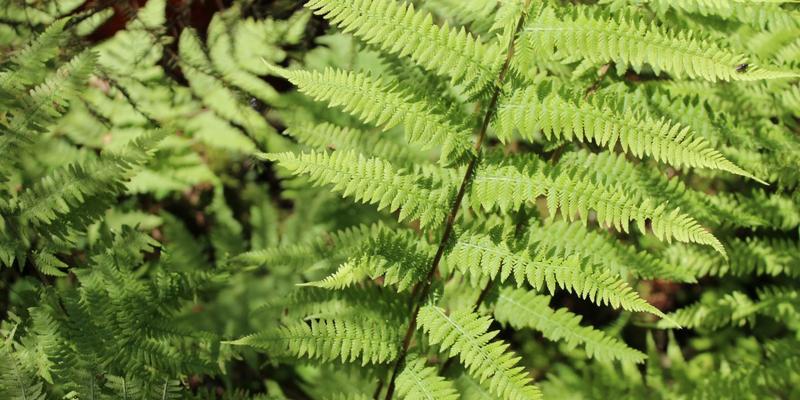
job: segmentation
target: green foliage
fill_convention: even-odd
[[[351,0],[191,2],[104,2],[8,0],[0,12],[0,399],[296,399],[791,398],[799,397],[800,263],[800,7],[793,1],[602,0],[597,2],[445,0]]]

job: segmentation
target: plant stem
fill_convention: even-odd
[[[385,400],[392,400],[395,388],[395,383],[399,370],[405,359],[416,327],[416,319],[422,304],[432,285],[433,278],[449,242],[457,215],[467,188],[471,182],[476,167],[481,157],[482,146],[493,114],[500,96],[503,84],[507,75],[514,52],[516,37],[524,22],[531,0],[526,0],[523,10],[513,34],[511,35],[505,60],[495,83],[495,88],[482,122],[474,148],[475,156],[470,160],[451,209],[444,222],[444,230],[439,244],[426,278],[422,282],[421,288],[415,298],[413,311],[410,316],[409,323],[401,347],[394,365],[387,389]]]

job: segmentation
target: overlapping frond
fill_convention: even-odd
[[[665,278],[681,281],[694,281],[696,276],[695,272],[681,264],[677,264],[661,257],[643,250],[637,250],[633,245],[623,243],[613,236],[606,232],[591,230],[582,224],[576,223],[570,223],[564,220],[553,220],[541,224],[535,221],[531,222],[531,228],[528,233],[529,244],[538,247],[547,248],[564,258],[574,254],[582,254],[592,263],[624,276],[629,273],[641,278]]]
[[[672,320],[664,320],[659,323],[659,327],[668,328],[674,327],[674,322],[685,327],[712,330],[716,330],[726,326],[743,326],[747,324],[754,325],[756,316],[760,315],[767,316],[790,326],[800,323],[800,291],[794,288],[784,287],[765,287],[758,290],[757,298],[753,299],[741,291],[736,291],[720,295],[710,294],[696,303],[669,314]]]
[[[367,239],[382,229],[380,224],[362,225],[332,232],[319,238],[315,238],[305,243],[298,243],[242,253],[228,260],[231,266],[262,267],[273,265],[286,265],[297,268],[307,267],[323,259],[333,259],[339,254],[345,254],[361,245]]]
[[[410,142],[420,145],[423,149],[441,146],[444,159],[448,161],[456,161],[474,152],[471,146],[471,137],[469,129],[455,124],[446,116],[434,113],[435,106],[426,100],[416,99],[391,83],[365,73],[328,69],[322,72],[279,69],[275,66],[274,71],[298,86],[299,90],[317,100],[326,102],[332,107],[340,107],[345,111],[358,117],[366,123],[371,124],[386,130],[402,124],[406,136]]]
[[[482,163],[478,168],[470,192],[470,200],[474,206],[480,205],[488,210],[496,205],[503,209],[514,209],[527,202],[532,202],[542,195],[546,198],[549,212],[554,217],[559,209],[562,216],[569,220],[579,219],[585,222],[589,219],[589,210],[594,211],[596,220],[620,231],[628,232],[630,222],[635,221],[641,233],[651,231],[658,239],[668,241],[674,240],[709,245],[724,255],[725,249],[716,237],[700,225],[695,219],[676,208],[669,208],[669,204],[659,203],[653,199],[625,191],[621,186],[601,186],[573,171],[562,171],[548,167],[543,162],[531,157],[518,157]]]
[[[267,157],[296,174],[307,174],[314,183],[319,185],[332,184],[332,189],[346,197],[353,197],[356,201],[377,205],[379,209],[386,209],[391,212],[399,211],[399,221],[419,219],[422,227],[440,223],[446,215],[450,192],[447,188],[432,188],[416,176],[383,160],[376,158],[368,158],[351,151],[318,152],[312,151],[299,155],[288,153],[272,154]]]
[[[447,25],[439,26],[433,23],[432,16],[426,12],[416,11],[410,2],[404,4],[394,0],[358,0],[352,1],[330,0],[312,0],[306,6],[323,16],[333,24],[371,44],[375,44],[385,51],[402,56],[408,56],[416,63],[433,72],[451,77],[454,83],[467,82],[468,87],[481,89],[493,80],[502,61],[499,46],[493,43],[484,44],[464,29],[456,29]]]
[[[482,317],[469,311],[446,314],[444,310],[435,306],[424,306],[418,314],[418,325],[426,332],[431,343],[439,345],[442,350],[448,351],[451,357],[458,355],[461,362],[470,374],[486,385],[494,395],[507,399],[537,399],[542,397],[537,387],[532,385],[529,378],[522,367],[517,365],[520,358],[508,350],[509,345],[499,340],[493,340],[498,332],[488,330],[492,320],[488,317]]]
[[[551,297],[522,289],[503,288],[499,290],[493,312],[495,319],[499,322],[510,325],[516,329],[530,328],[542,332],[546,338],[555,341],[564,341],[568,346],[573,347],[580,345],[584,346],[587,356],[601,361],[614,360],[637,362],[643,362],[646,358],[644,354],[637,350],[631,348],[619,340],[589,326],[581,326],[581,317],[568,311],[564,308],[554,310],[549,307]]]
[[[795,277],[800,275],[800,244],[790,239],[770,239],[753,237],[745,239],[734,239],[726,243],[730,256],[727,262],[715,253],[677,244],[666,249],[663,257],[672,264],[681,265],[698,277],[707,276],[724,276],[729,275],[738,276],[759,275],[778,276],[783,275]]]
[[[337,126],[329,123],[314,124],[306,123],[301,123],[294,125],[290,125],[285,133],[297,139],[300,143],[319,150],[329,149],[334,150],[349,150],[399,163],[409,163],[421,161],[425,159],[405,145],[398,143],[375,132],[369,132],[353,128]]]
[[[627,310],[648,312],[661,316],[661,312],[641,298],[619,275],[599,268],[588,263],[578,255],[565,258],[554,255],[548,248],[527,247],[522,243],[516,243],[502,240],[480,232],[466,232],[457,236],[451,250],[446,256],[447,262],[465,273],[478,276],[484,275],[493,278],[499,277],[501,283],[512,275],[519,286],[526,281],[539,290],[547,290],[552,294],[559,288],[566,290],[600,305],[607,304],[615,308],[622,308]]]
[[[676,77],[703,78],[711,81],[724,80],[754,80],[798,77],[797,73],[758,67],[743,55],[730,50],[707,38],[700,38],[693,31],[683,30],[674,31],[659,26],[643,15],[630,12],[618,12],[613,15],[604,10],[592,7],[573,6],[559,9],[544,7],[528,20],[520,41],[540,54],[552,54],[559,59],[585,59],[599,64],[610,62],[623,66],[631,65],[638,73],[646,63],[657,73],[664,71]]]
[[[267,331],[255,334],[230,342],[231,344],[249,346],[268,351],[272,354],[284,354],[296,357],[305,357],[328,361],[339,359],[344,362],[361,361],[362,365],[387,363],[397,356],[400,337],[395,327],[362,318],[356,318],[349,320],[340,319],[328,320],[317,319],[307,322],[299,321]]]
[[[531,140],[541,130],[548,139],[552,138],[594,143],[612,150],[619,144],[623,151],[639,158],[648,157],[678,167],[684,167],[717,169],[752,178],[751,174],[729,161],[705,139],[694,135],[689,127],[645,114],[637,114],[621,108],[614,98],[599,94],[592,96],[588,100],[555,88],[553,84],[546,83],[514,91],[500,103],[495,124],[498,136],[503,140],[511,140],[516,129],[524,138]]]
[[[452,383],[444,378],[439,376],[435,367],[427,366],[424,358],[409,356],[402,371],[397,378],[397,391],[399,396],[408,400],[454,400],[459,398],[458,393]]]
[[[336,272],[320,281],[307,283],[306,285],[332,289],[338,289],[350,286],[367,278],[373,279],[382,278],[383,285],[390,285],[397,286],[398,291],[404,291],[423,279],[426,275],[430,267],[430,261],[435,251],[433,247],[422,241],[411,231],[383,229],[365,241],[363,245],[338,268]]]

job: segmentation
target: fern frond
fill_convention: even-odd
[[[363,154],[381,158],[398,163],[410,163],[423,161],[425,159],[407,147],[375,132],[370,132],[348,127],[341,127],[328,123],[314,124],[306,123],[290,124],[285,133],[297,139],[300,143],[319,150],[350,150],[359,152]]]
[[[31,43],[11,57],[10,61],[16,66],[12,69],[0,73],[0,94],[20,89],[27,85],[38,83],[43,78],[42,73],[47,70],[41,67],[44,63],[55,57],[58,53],[59,45],[65,40],[64,29],[69,19],[59,19],[50,24],[47,29],[34,39]]]
[[[759,67],[750,62],[746,56],[725,49],[707,38],[696,38],[692,31],[671,31],[657,25],[642,15],[621,12],[613,16],[603,10],[596,12],[597,8],[574,6],[563,10],[546,7],[527,21],[521,40],[524,45],[546,54],[554,52],[557,59],[582,58],[599,64],[611,61],[618,65],[631,65],[636,72],[640,72],[644,64],[650,65],[657,74],[664,70],[676,77],[703,78],[711,81],[724,80],[754,80],[798,77],[797,73]],[[736,67],[744,64],[748,65],[746,71]]]
[[[458,393],[452,383],[437,375],[437,368],[426,366],[425,358],[419,358],[415,356],[409,356],[402,370],[397,378],[397,392],[400,397],[409,400],[454,400],[459,398]]]
[[[231,258],[228,262],[232,266],[254,267],[259,266],[285,265],[297,268],[304,268],[321,260],[333,258],[340,254],[347,254],[362,245],[365,240],[383,229],[381,223],[371,225],[361,225],[332,232],[321,237],[312,239],[305,243],[298,243],[260,250],[255,250],[243,253]]]
[[[718,224],[725,220],[736,220],[736,216],[732,214],[724,214],[724,210],[718,209],[705,193],[695,190],[689,189],[685,183],[677,177],[668,178],[665,174],[644,164],[636,164],[626,159],[624,155],[609,152],[593,153],[586,151],[575,151],[565,154],[559,161],[556,167],[564,173],[575,171],[582,176],[588,177],[598,184],[609,187],[623,187],[629,193],[635,193],[639,196],[652,198],[656,203],[669,204],[702,221],[706,221]]]
[[[776,30],[800,26],[800,19],[796,13],[781,7],[781,3],[791,3],[792,1],[769,0],[749,1],[708,0],[704,1],[688,0],[647,0],[658,13],[663,14],[670,8],[690,13],[699,14],[705,16],[715,16],[727,19],[734,19],[762,29]]]
[[[318,282],[311,282],[304,285],[333,289],[340,289],[361,281],[367,277],[371,279],[382,278],[384,286],[396,284],[398,291],[404,291],[424,278],[429,270],[435,249],[426,243],[421,242],[413,232],[402,230],[390,230],[384,229],[366,240],[361,249],[357,251],[357,255],[351,257],[332,275]]]
[[[549,249],[526,248],[491,237],[485,234],[469,232],[458,235],[451,251],[446,255],[448,264],[456,266],[462,272],[477,276],[484,275],[494,278],[498,275],[501,282],[513,275],[518,287],[526,281],[539,290],[547,289],[552,295],[558,287],[601,305],[607,304],[615,308],[621,308],[632,311],[648,312],[663,317],[661,312],[643,299],[622,279],[617,275],[588,264],[578,255],[567,258],[553,256]]]
[[[706,230],[692,217],[683,213],[677,208],[669,209],[667,204],[659,203],[652,199],[627,192],[621,187],[606,187],[598,185],[579,174],[554,169],[550,170],[541,161],[531,157],[524,158],[516,157],[482,163],[477,169],[470,193],[470,201],[474,207],[479,205],[489,210],[497,204],[502,209],[514,209],[527,202],[532,202],[542,195],[546,198],[549,214],[554,217],[559,209],[563,217],[569,220],[579,219],[587,222],[590,209],[595,211],[597,221],[628,233],[630,222],[635,221],[640,231],[647,232],[646,221],[650,221],[650,228],[658,239],[668,241],[675,240],[709,245],[725,256],[725,249],[716,237]]]
[[[721,258],[718,254],[677,244],[669,247],[665,250],[664,258],[674,265],[683,265],[697,277],[708,276],[722,276],[731,275],[735,276],[760,275],[776,276],[785,275],[793,277],[800,276],[800,243],[787,239],[780,240],[752,237],[744,239],[734,239],[726,243],[730,255],[728,261]]]
[[[358,117],[364,122],[387,130],[402,123],[408,141],[418,144],[425,150],[441,144],[444,160],[452,162],[474,153],[470,131],[462,126],[454,125],[447,117],[429,111],[437,107],[422,99],[416,100],[399,88],[379,78],[375,78],[366,73],[361,73],[330,69],[320,72],[289,70],[273,68],[277,74],[289,80],[298,87],[300,91],[319,101],[325,101],[332,107],[340,107],[345,111]]]
[[[567,258],[572,255],[584,255],[592,263],[605,268],[622,276],[631,273],[637,277],[648,279],[657,278],[663,278],[686,282],[691,282],[695,281],[696,274],[681,264],[674,263],[643,250],[638,250],[630,244],[621,243],[619,239],[606,232],[591,230],[579,223],[570,223],[564,220],[552,220],[541,224],[536,221],[531,221],[532,228],[528,233],[528,243],[539,248],[548,248],[559,256]]]
[[[390,213],[399,210],[399,221],[419,219],[423,227],[440,223],[446,214],[449,200],[449,189],[428,187],[417,177],[379,158],[367,158],[351,151],[336,151],[329,153],[312,151],[299,155],[285,153],[268,155],[269,159],[278,163],[296,174],[308,174],[315,185],[332,184],[334,191],[341,193],[345,197],[352,197],[357,201],[369,204],[376,204],[379,210],[386,208]]]
[[[575,347],[580,344],[584,346],[587,356],[602,361],[617,360],[640,363],[644,361],[647,356],[639,351],[631,348],[619,340],[589,326],[581,326],[581,317],[570,312],[563,308],[554,310],[549,307],[551,297],[522,289],[503,288],[498,293],[493,314],[498,322],[510,325],[516,329],[531,328],[541,332],[547,339],[555,341],[564,341],[570,347]]]
[[[759,289],[755,300],[748,297],[745,293],[738,291],[731,292],[718,297],[711,295],[696,303],[678,310],[669,315],[673,321],[685,327],[715,330],[727,326],[743,326],[747,324],[754,325],[756,315],[765,315],[789,326],[800,323],[800,291],[794,288],[782,287],[765,287]],[[659,327],[666,328],[674,327],[669,320],[659,321]]]
[[[442,308],[434,306],[425,306],[420,309],[417,319],[420,327],[426,332],[431,343],[439,345],[441,349],[449,351],[450,357],[458,355],[465,368],[482,383],[486,383],[489,388],[495,395],[507,399],[540,399],[541,394],[538,388],[532,385],[529,378],[522,367],[516,365],[520,359],[508,350],[509,345],[501,341],[492,341],[498,332],[489,330],[492,318],[479,316],[469,311],[453,312],[448,316]]]
[[[397,357],[400,336],[395,327],[362,318],[357,318],[350,320],[312,320],[308,322],[298,322],[245,337],[228,343],[235,345],[244,345],[267,351],[271,354],[285,354],[297,357],[305,357],[327,361],[339,359],[343,362],[352,362],[360,358],[362,365],[387,363]]]
[[[332,0],[312,0],[306,6],[323,16],[333,24],[371,44],[376,45],[387,52],[404,57],[410,57],[414,62],[435,73],[451,77],[454,83],[469,82],[469,87],[479,90],[488,85],[495,77],[501,61],[501,50],[494,44],[483,44],[464,29],[457,30],[446,25],[440,26],[435,25],[429,13],[416,11],[411,3],[403,4],[394,0],[356,0],[352,1]]]
[[[587,100],[568,93],[562,93],[551,84],[543,84],[515,91],[499,104],[495,125],[499,139],[506,141],[512,139],[515,128],[525,139],[532,140],[539,130],[548,138],[593,142],[600,146],[614,150],[619,143],[623,151],[639,158],[648,157],[678,167],[684,167],[718,169],[758,180],[725,158],[720,152],[711,147],[710,143],[702,137],[695,137],[690,128],[664,119],[657,119],[648,115],[640,115],[619,108],[614,99],[598,93]]]

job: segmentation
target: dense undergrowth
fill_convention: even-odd
[[[92,1],[0,0],[0,399],[532,399],[539,398],[790,399],[800,397],[800,8],[794,1],[670,0],[533,1],[529,0]]]

